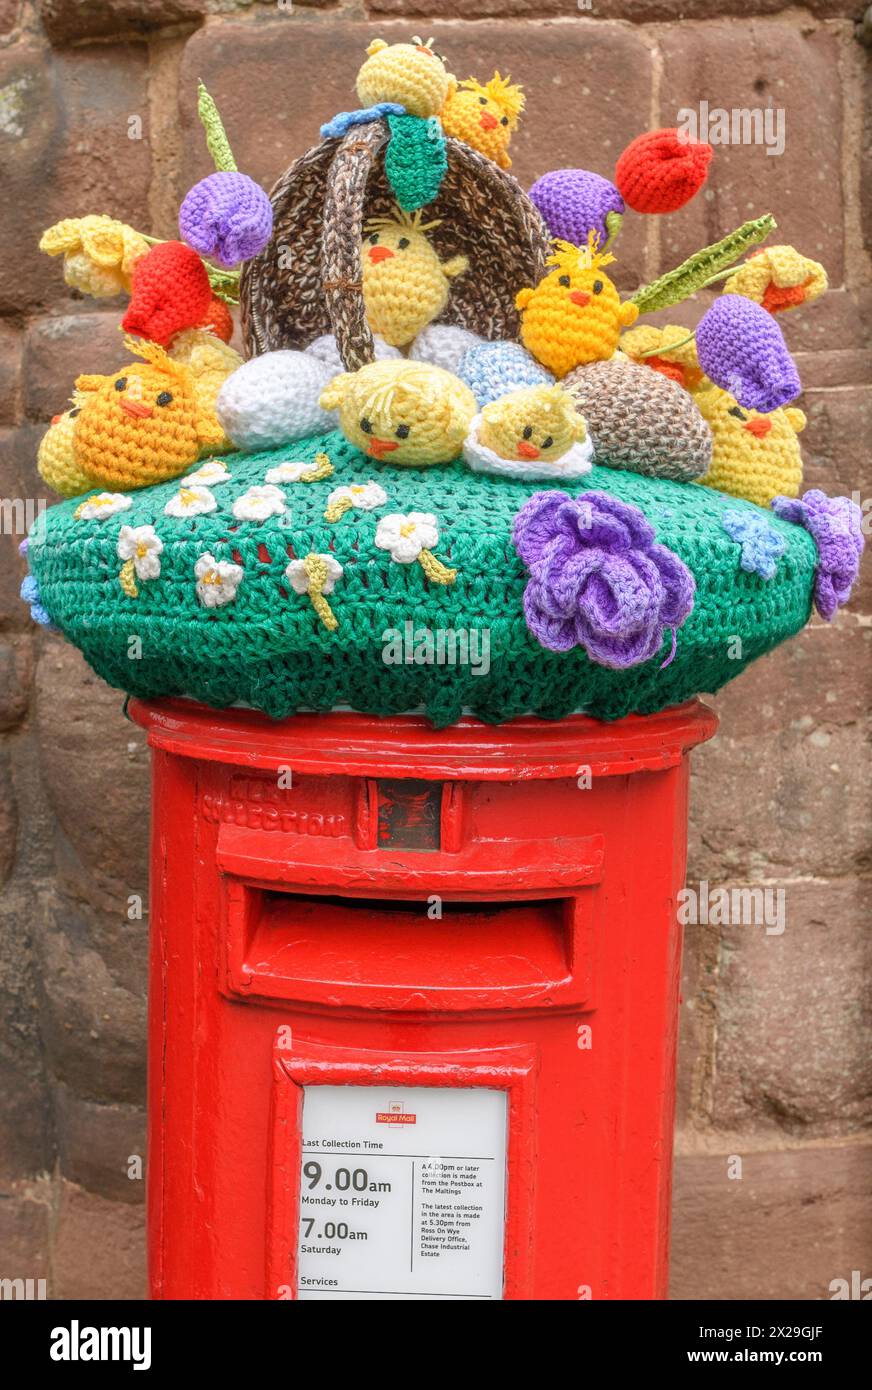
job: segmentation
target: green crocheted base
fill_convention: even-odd
[[[725,510],[759,509],[700,486],[650,478],[600,467],[567,488],[572,494],[599,488],[643,509],[661,542],[676,552],[694,573],[697,589],[694,610],[678,634],[675,659],[663,670],[670,640],[654,660],[621,672],[594,664],[581,648],[561,655],[542,649],[525,625],[522,603],[527,574],[510,541],[512,519],[527,497],[545,486],[471,472],[460,464],[421,470],[380,465],[362,456],[336,432],[278,450],[224,458],[232,479],[213,488],[220,511],[185,519],[166,517],[163,505],[179,490],[177,481],[133,493],[130,509],[97,522],[73,518],[81,498],[57,504],[45,514],[45,540],[31,544],[29,558],[48,614],[107,682],[144,698],[184,694],[218,708],[239,702],[280,718],[300,709],[347,707],[377,715],[423,710],[439,727],[454,721],[466,710],[494,723],[527,713],[556,719],[578,710],[609,721],[632,712],[649,713],[721,687],[753,660],[799,630],[809,617],[817,550],[805,530],[770,517],[788,544],[774,578],[766,581],[739,568],[740,549],[720,524]],[[477,675],[475,665],[385,664],[385,633],[407,623],[432,630],[489,630],[490,671]],[[388,512],[435,513],[441,531],[435,557],[458,570],[456,582],[448,587],[427,580],[420,563],[400,564],[373,544],[378,518]],[[232,501],[283,460],[313,459],[319,449],[328,452],[336,474],[320,482],[285,484],[289,512],[260,523],[232,519]],[[318,619],[308,596],[296,594],[283,573],[291,557],[331,550],[345,571],[328,599],[339,625],[332,633]],[[116,548],[120,526],[153,524],[164,545],[160,577],[141,582],[137,599],[122,592]],[[202,608],[195,591],[194,564],[202,553],[243,565],[245,573],[234,601],[214,609]],[[372,512],[351,510],[333,525],[323,519],[328,493],[337,485],[376,479],[388,494],[388,504]]]

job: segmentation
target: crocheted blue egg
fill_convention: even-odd
[[[508,393],[524,387],[555,383],[555,377],[544,368],[518,343],[511,341],[499,341],[475,345],[468,350],[461,361],[457,374],[471,389],[480,408]]]

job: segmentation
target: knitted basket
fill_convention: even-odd
[[[366,218],[389,211],[395,199],[384,172],[384,152],[390,132],[386,121],[381,119],[354,128],[342,138],[324,140],[292,164],[270,192],[275,219],[272,240],[262,253],[243,267],[240,290],[242,330],[249,357],[280,348],[303,348],[322,333],[334,332],[345,366],[352,371],[374,360],[372,338],[365,318],[360,275],[360,245]],[[518,288],[540,279],[551,243],[541,217],[516,180],[460,140],[446,139],[448,167],[437,198],[426,207],[426,219],[443,219],[430,236],[441,260],[460,253],[468,257],[469,270],[452,282],[449,304],[441,321],[459,325],[490,339],[518,337],[519,321],[514,301]]]
[[[230,477],[211,485],[217,508],[196,516],[169,516],[163,508],[178,493],[178,481],[134,492],[124,510],[94,519],[75,518],[81,499],[64,501],[44,513],[44,536],[31,538],[29,558],[46,612],[107,682],[144,698],[185,694],[217,707],[241,703],[281,718],[299,709],[327,710],[341,705],[378,716],[423,709],[438,726],[454,722],[466,709],[493,723],[527,713],[555,719],[577,710],[604,719],[656,711],[720,687],[756,658],[799,630],[810,616],[817,551],[809,533],[772,515],[767,519],[787,545],[769,581],[740,568],[741,550],[722,524],[727,511],[760,517],[760,508],[703,487],[597,466],[572,491],[599,489],[643,509],[659,541],[678,554],[697,581],[694,609],[679,631],[674,659],[664,667],[670,640],[652,660],[618,671],[594,663],[581,648],[558,654],[540,647],[525,623],[523,600],[528,575],[511,542],[512,519],[529,496],[547,485],[472,472],[459,463],[422,470],[375,463],[334,432],[271,452],[222,456]],[[402,563],[374,543],[378,523],[387,513],[432,512],[439,530],[432,552],[439,563],[457,570],[452,584],[434,582],[419,562]],[[281,462],[311,460],[326,451],[335,472],[284,483],[286,510],[261,521],[233,516],[233,502]],[[120,583],[119,532],[123,526],[151,526],[162,545],[159,572],[140,581],[134,597]],[[413,651],[420,631],[489,634],[488,663],[417,662]],[[307,592],[300,593],[286,570],[312,552],[327,558],[337,578],[327,595],[336,629],[326,628]],[[197,564],[206,555],[240,569],[232,601],[209,607],[197,590]],[[338,487],[372,481],[382,490],[373,509],[351,508],[332,522],[325,517],[329,494]],[[387,635],[392,629],[412,646],[391,665],[385,658]]]

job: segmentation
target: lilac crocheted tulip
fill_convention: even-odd
[[[259,254],[271,239],[273,218],[269,195],[253,180],[243,173],[226,171],[211,174],[196,184],[187,194],[180,208],[179,225],[181,238],[201,255],[209,257],[225,268],[230,268]]]
[[[730,294],[720,297],[700,320],[696,330],[696,348],[700,367],[713,382],[733,395],[742,407],[768,413],[791,402],[800,394],[801,384],[797,369],[774,317],[759,305],[743,296]]]
[[[811,489],[798,499],[779,496],[773,499],[771,507],[781,519],[803,526],[815,541],[819,553],[815,576],[814,600],[818,613],[827,621],[831,621],[839,607],[847,602],[859,572],[859,562],[865,543],[862,531],[862,511],[858,504],[848,497],[829,497],[819,489]]]
[[[653,529],[640,509],[601,491],[585,492],[574,498],[560,491],[543,491],[532,495],[514,519],[513,540],[518,554],[531,572],[523,600],[527,625],[541,645],[552,651],[565,652],[581,645],[593,662],[616,669],[634,666],[655,656],[663,643],[665,629],[680,627],[692,610],[695,590],[694,577],[677,555],[656,541]]]
[[[592,172],[582,169],[569,168],[552,171],[541,176],[529,189],[529,196],[541,214],[552,237],[570,242],[575,245],[587,245],[589,232],[595,231],[601,244],[608,239],[610,230],[605,221],[609,213],[623,215],[625,208],[624,201],[616,187],[606,179]]]

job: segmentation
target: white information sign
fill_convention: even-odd
[[[504,1091],[480,1088],[341,1086],[304,1087],[298,1297],[303,1300],[502,1299],[506,1169],[507,1099]]]

